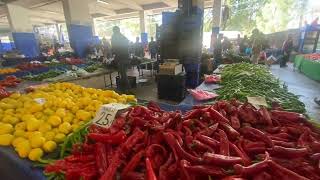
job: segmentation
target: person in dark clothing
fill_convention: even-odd
[[[126,93],[128,91],[129,87],[129,83],[127,75],[127,70],[129,63],[129,42],[127,38],[122,34],[121,35],[120,29],[118,26],[114,26],[116,27],[113,27],[113,34],[111,39],[112,51],[115,56],[115,62],[117,63],[118,67],[118,71],[120,75],[120,78],[119,89],[122,93]]]
[[[291,34],[289,34],[287,39],[283,44],[282,50],[283,54],[283,57],[281,61],[280,62],[280,67],[284,67],[288,66],[286,64],[289,60],[290,55],[293,48],[293,40]]]
[[[138,57],[144,57],[144,48],[142,43],[140,42],[139,41],[139,37],[136,37],[136,42],[134,44],[134,55]]]
[[[151,59],[156,59],[157,49],[158,49],[157,44],[154,40],[153,36],[152,38],[151,36],[151,41],[148,46],[151,57]]]
[[[247,35],[243,36],[245,37],[240,41],[239,48],[240,55],[241,54],[245,54],[246,48],[250,47],[249,46],[249,41]]]
[[[219,34],[218,37],[218,38],[215,43],[214,50],[213,55],[214,53],[214,58],[216,67],[217,67],[221,64],[222,58],[222,44],[223,34]]]

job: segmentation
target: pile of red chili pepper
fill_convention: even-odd
[[[170,112],[162,111],[155,103],[150,103],[147,107],[137,106],[132,108],[117,118],[111,127],[106,129],[95,126],[90,126],[85,142],[81,144],[75,144],[71,155],[46,166],[45,173],[63,173],[66,179],[92,179],[111,180],[115,179],[140,180],[172,180],[179,179],[183,180],[208,179],[239,180],[251,179],[258,180],[295,180],[320,179],[319,161],[320,157],[320,134],[301,114],[283,111],[279,107],[270,111],[265,108],[256,109],[250,104],[243,104],[236,100],[220,101],[210,106],[197,106],[183,115],[180,111]]]
[[[0,86],[3,87],[15,87],[22,81],[15,76],[11,75],[10,76],[6,76],[5,79],[0,81]]]

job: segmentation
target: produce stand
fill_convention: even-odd
[[[320,81],[320,62],[314,61],[315,60],[310,60],[305,58],[304,55],[297,55],[294,60],[294,67],[311,79],[318,81]]]

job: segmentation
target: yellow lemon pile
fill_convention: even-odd
[[[28,158],[33,161],[39,160],[45,152],[48,153],[53,151],[57,148],[57,144],[62,143],[67,135],[78,129],[82,125],[92,119],[102,104],[115,103],[127,103],[137,101],[133,95],[120,95],[113,91],[109,90],[103,90],[90,88],[86,88],[70,83],[58,83],[51,84],[46,87],[42,87],[29,94],[22,94],[16,93],[7,98],[0,100],[0,146],[13,146],[21,158]]]

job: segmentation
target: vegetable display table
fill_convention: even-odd
[[[1,159],[0,164],[0,173],[1,179],[6,180],[18,180],[22,179],[27,180],[45,180],[46,178],[40,168],[33,167],[31,161],[30,161],[26,159],[21,159],[14,150],[10,147],[1,147],[0,145],[0,155]],[[164,103],[159,103],[159,106],[164,110],[169,111],[173,111],[180,110],[183,112],[187,111],[191,109],[192,109],[192,105],[171,105]]]
[[[294,60],[294,67],[311,79],[318,81],[320,81],[320,63],[315,61],[309,60],[303,57],[305,56],[301,55],[297,55]]]

